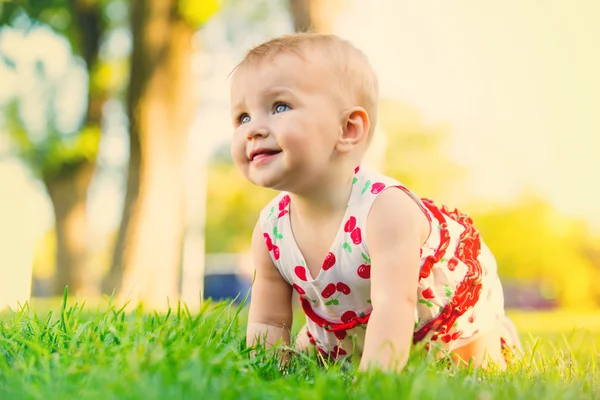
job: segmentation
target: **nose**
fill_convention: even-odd
[[[268,129],[264,126],[258,126],[260,127],[253,128],[248,130],[247,138],[248,142],[259,138],[263,138],[268,137],[269,133]]]

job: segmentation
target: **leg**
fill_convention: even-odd
[[[512,348],[522,352],[522,347],[515,325],[508,317],[504,316],[498,322],[497,327],[486,334],[481,336],[474,341],[462,347],[456,349],[452,352],[455,362],[466,364],[473,358],[476,366],[485,366],[490,362],[496,364],[503,370],[506,368],[508,359],[506,359]]]
[[[473,365],[486,367],[491,362],[497,365],[503,370],[506,368],[506,361],[502,352],[500,329],[493,329],[487,333],[479,336],[478,338],[464,346],[455,349],[451,352],[452,358],[457,364],[464,365],[468,365],[472,358]]]
[[[308,352],[313,346],[313,345],[310,341],[306,333],[307,331],[306,323],[305,325],[303,325],[295,339],[295,349],[302,352]]]
[[[521,352],[523,351],[523,348],[516,327],[510,318],[506,316],[501,320],[502,330],[503,328],[501,335],[505,342],[505,346],[511,349],[515,349]]]

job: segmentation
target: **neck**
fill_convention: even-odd
[[[351,192],[354,169],[341,173],[333,173],[319,180],[319,184],[315,185],[309,190],[289,194],[292,199],[293,211],[299,219],[316,221],[321,220],[325,220],[345,212]]]

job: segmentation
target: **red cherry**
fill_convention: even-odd
[[[329,252],[325,258],[322,267],[323,270],[327,270],[331,268],[335,263],[336,262],[336,258],[334,254],[331,252]]]
[[[435,296],[431,288],[428,288],[422,291],[422,296],[426,299],[431,299],[435,298]]]
[[[457,340],[460,336],[462,333],[462,331],[458,331],[453,334],[452,333],[451,339],[453,340]]]
[[[369,279],[370,277],[371,267],[372,266],[363,264],[359,266],[357,270],[357,274],[360,275],[358,276],[364,279]]]
[[[295,273],[298,278],[303,281],[307,281],[306,273],[306,269],[302,266],[296,266],[294,270]]]
[[[351,216],[345,224],[344,229],[345,232],[348,233],[352,232],[356,226],[356,218],[353,216]]]
[[[441,338],[443,342],[448,343],[452,340],[452,336],[448,334],[445,335],[441,337],[443,338]]]
[[[301,295],[304,295],[305,293],[304,289],[298,285],[297,284],[293,284],[293,288]]]
[[[329,354],[323,349],[321,347],[317,346],[317,348],[319,352],[323,357],[324,358],[329,358]]]
[[[329,283],[323,290],[321,294],[323,298],[328,298],[332,296],[336,291],[336,285],[332,283]]]
[[[357,166],[354,171],[355,174],[358,173],[359,169],[360,171],[360,166]]]
[[[337,290],[342,293],[346,295],[350,294],[351,290],[349,286],[342,282],[338,282],[336,286]]]
[[[347,334],[346,330],[342,330],[340,331],[335,331],[333,332],[336,337],[339,340],[344,340]]]
[[[279,205],[279,210],[281,211],[283,210],[289,205],[290,201],[290,196],[288,195],[286,195],[280,200]]]
[[[273,255],[275,260],[279,260],[280,256],[280,251],[278,246],[277,245],[273,245]]]
[[[354,311],[350,310],[348,311],[346,311],[341,317],[341,321],[345,323],[350,322],[352,319],[357,317],[356,313]]]
[[[268,251],[271,251],[273,248],[273,244],[271,239],[269,235],[270,234],[264,233],[263,235],[265,240]]]
[[[458,265],[458,260],[456,257],[452,257],[448,262],[447,266],[450,271],[454,271],[455,270],[457,265]]]
[[[377,182],[373,184],[371,188],[371,193],[376,194],[380,193],[387,186],[383,183],[381,182]]]
[[[357,245],[361,243],[362,241],[361,229],[358,227],[351,232],[351,235],[350,235],[353,242],[353,243]]]
[[[331,353],[332,358],[336,358],[339,356],[343,356],[347,354],[347,352],[345,351],[340,347],[336,345],[333,349]]]
[[[286,209],[282,210],[281,210],[278,215],[278,218],[280,218],[287,214],[288,212],[288,210],[284,210]]]
[[[468,318],[468,322],[471,323],[473,323],[475,319],[475,315],[473,314]]]

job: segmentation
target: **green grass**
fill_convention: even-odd
[[[312,357],[296,357],[286,374],[281,372],[271,351],[259,350],[257,357],[250,359],[244,336],[245,309],[224,303],[216,304],[205,303],[199,312],[190,313],[182,304],[165,314],[145,313],[141,308],[128,312],[108,304],[96,309],[76,304],[68,306],[66,302],[52,311],[37,313],[28,306],[16,313],[5,313],[0,320],[0,399],[197,399],[472,399],[585,399],[600,398],[599,337],[589,330],[569,330],[545,332],[543,337],[525,334],[526,351],[522,359],[505,372],[450,368],[421,352],[413,354],[404,372],[398,375],[374,371],[356,375],[353,365],[337,364],[322,366]]]

